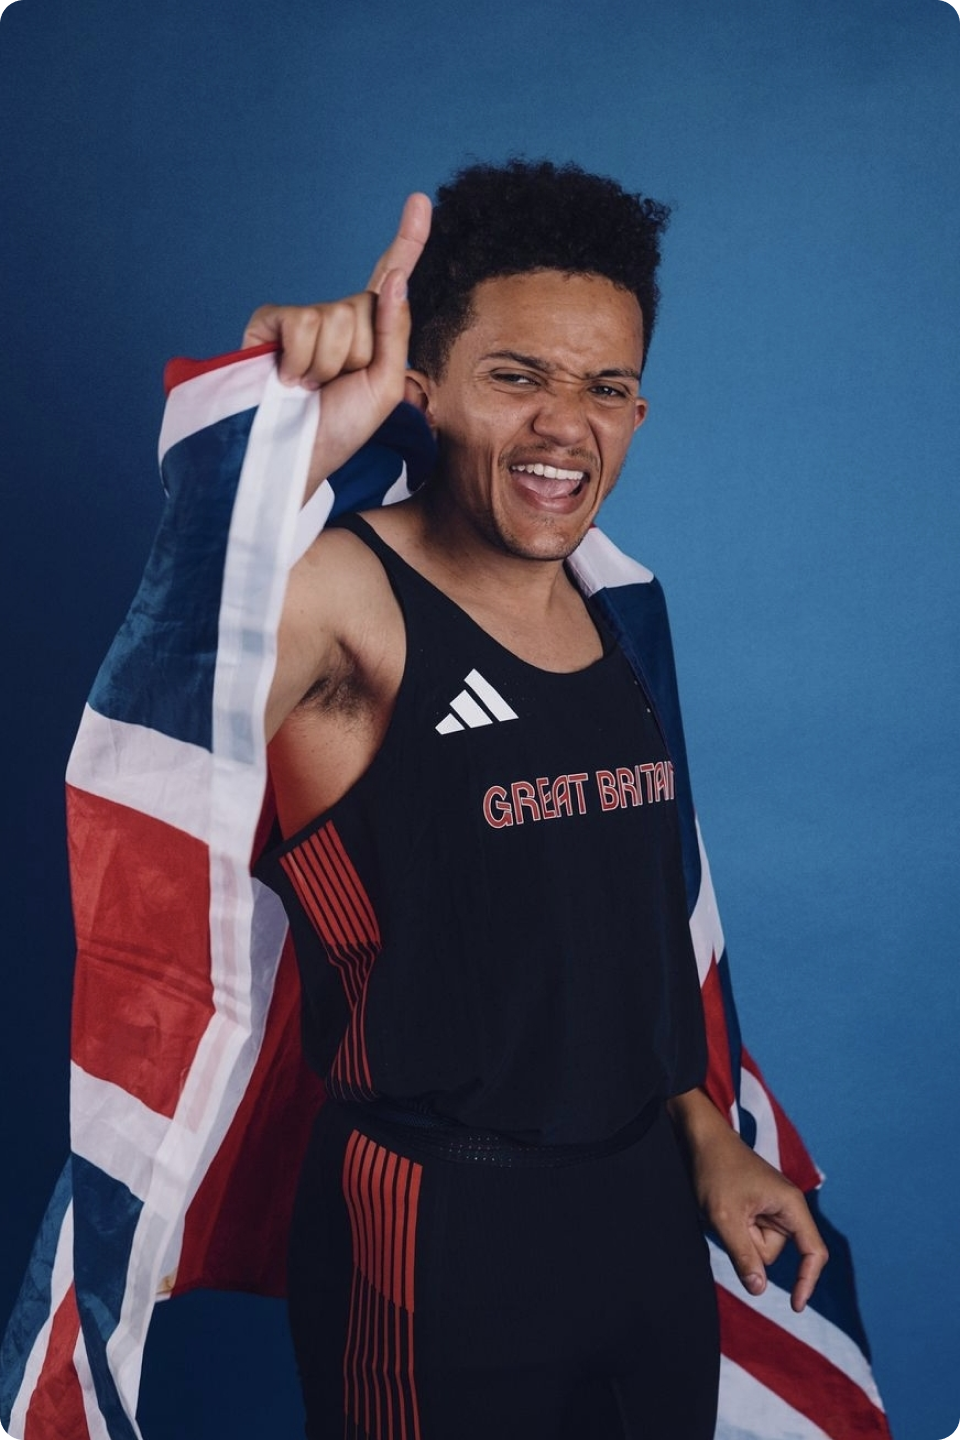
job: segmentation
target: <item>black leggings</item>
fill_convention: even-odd
[[[306,1407],[308,1440],[591,1440],[710,1440],[714,1433],[719,1361],[716,1305],[704,1238],[670,1121],[662,1109],[641,1139],[612,1154],[561,1165],[507,1165],[484,1158],[437,1159],[426,1136],[327,1103],[319,1117],[302,1174],[291,1238],[289,1288],[290,1321]]]

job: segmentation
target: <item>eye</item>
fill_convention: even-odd
[[[506,384],[515,388],[523,388],[536,385],[536,379],[528,373],[504,371],[494,371],[491,376],[495,381]]]
[[[629,399],[630,397],[628,392],[614,385],[602,383],[591,386],[591,393],[602,399],[608,400],[619,401]]]

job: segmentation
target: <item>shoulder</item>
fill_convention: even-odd
[[[306,607],[328,632],[343,640],[353,630],[358,615],[389,604],[391,593],[382,564],[372,549],[350,530],[335,527],[322,530],[291,571],[287,603]]]
[[[332,527],[322,531],[292,571],[285,609],[301,613],[303,625],[321,627],[335,646],[329,658],[339,657],[340,664],[357,667],[360,673],[381,668],[384,652],[402,647],[403,617],[386,567],[372,545],[348,528]],[[383,530],[381,509],[361,514],[377,536]]]

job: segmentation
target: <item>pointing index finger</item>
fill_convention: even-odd
[[[408,197],[404,206],[397,233],[386,250],[377,262],[365,288],[378,294],[388,271],[400,270],[406,279],[411,274],[421,255],[430,231],[432,206],[429,196],[420,192],[415,192]]]

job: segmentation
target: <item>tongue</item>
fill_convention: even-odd
[[[576,487],[578,481],[567,479],[556,479],[534,475],[527,472],[517,472],[517,477],[521,485],[534,491],[545,498],[553,499],[570,495]]]

